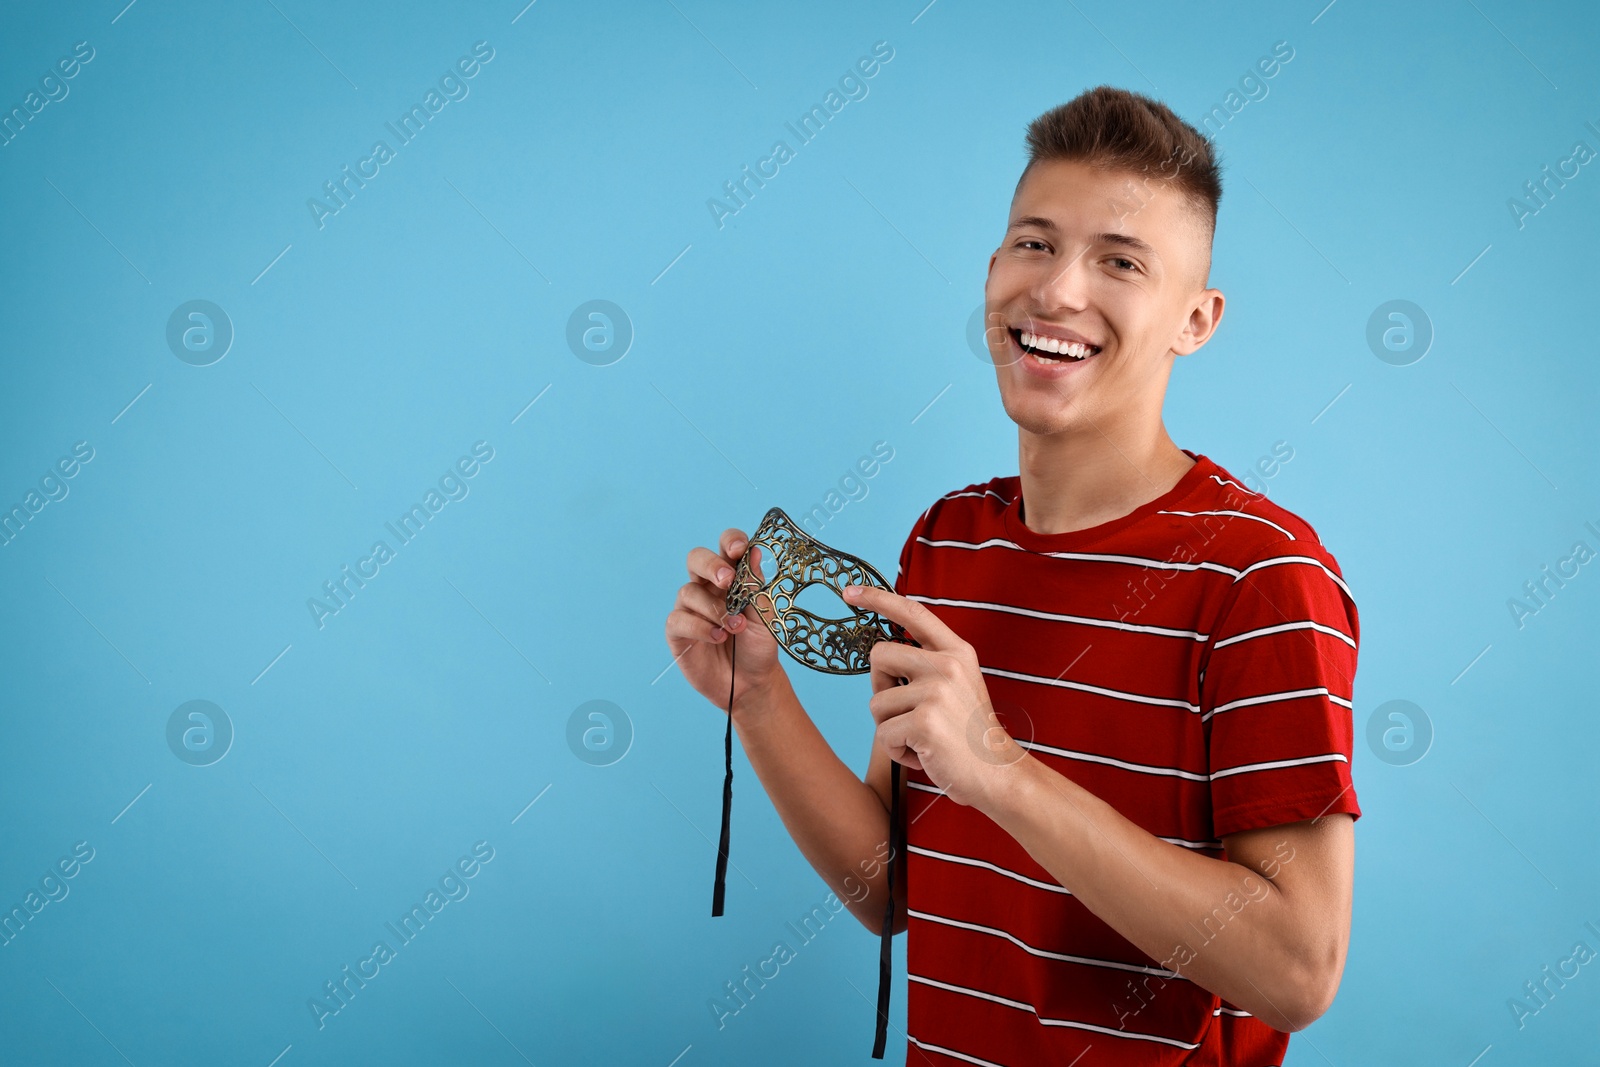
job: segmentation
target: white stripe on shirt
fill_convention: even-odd
[[[996,537],[980,542],[973,542],[944,539],[935,541],[919,534],[916,542],[933,547],[946,547],[976,550],[992,547],[1000,547],[1046,557],[1101,562],[1122,563],[1147,568],[1184,571],[1210,570],[1237,578],[1241,572],[1237,569],[1212,561],[1184,562],[1115,554],[1085,553],[1065,551],[1041,552],[1030,550],[1010,540]]]
[[[1328,567],[1314,558],[1303,556],[1280,556],[1258,562],[1239,572],[1236,582],[1253,571],[1270,566],[1289,563],[1304,563],[1318,567],[1331,578],[1348,597],[1353,600],[1353,595],[1344,581]]]
[[[1310,629],[1336,637],[1352,648],[1356,648],[1356,642],[1342,631],[1310,620],[1305,620],[1264,627],[1235,635],[1215,642],[1212,649],[1218,649],[1256,637],[1294,630]]]
[[[1064,895],[1073,895],[1065,887],[1053,882],[1045,882],[1024,876],[986,861],[932,850],[919,846],[915,846],[908,843],[906,847],[908,852],[959,864],[983,868],[1034,887]]]
[[[1155,513],[1192,517],[1211,515],[1224,515],[1248,518],[1268,525],[1281,532],[1288,540],[1295,540],[1292,534],[1285,528],[1265,518],[1241,511],[1233,510],[1212,510],[1193,512],[1169,510],[1163,510]]]
[[[1005,931],[979,924],[952,919],[909,908],[906,914],[923,920],[988,934],[1005,939],[1031,955],[1066,962],[1156,976],[1168,979],[1190,981],[1178,972],[1149,966],[1048,951],[1031,946]]]
[[[1004,1065],[970,1055],[958,1052],[930,1043],[923,1042],[908,1033],[907,1038],[920,1049],[931,1051],[965,1061],[983,1067],[1004,1067]]]
[[[1353,702],[1332,694],[1326,687],[1319,686],[1237,699],[1222,705],[1202,714],[1201,721],[1207,721],[1214,715],[1240,707],[1249,706],[1294,699],[1309,696],[1325,696],[1330,702],[1353,710]]]
[[[1033,1005],[977,990],[938,981],[908,972],[908,980],[986,1000],[1032,1013],[1041,1025],[1065,1027],[1090,1031],[1116,1037],[1154,1042],[1188,1050],[1198,1048],[1199,1044],[1161,1036],[1116,1029],[1078,1021],[1042,1017]]]
[[[1103,764],[1141,773],[1177,777],[1199,782],[1208,782],[1212,776],[1188,771],[1177,768],[1163,767],[1133,763],[1095,754],[1059,748],[1017,738],[1016,742],[1029,752],[1040,751],[1068,758]]]
[[[1220,778],[1253,771],[1334,761],[1349,762],[1344,755],[1337,753],[1326,754],[1296,759],[1273,761],[1242,765],[1202,774],[1175,768],[1133,763],[1095,754],[1058,748],[1018,738],[1016,742],[1029,752],[1040,751],[1068,758],[1107,765],[1141,773],[1177,777],[1192,781],[1207,782]]]
[[[1166,837],[1157,835],[1159,840],[1185,848],[1198,850],[1213,849],[1219,849],[1223,847],[1223,843],[1219,840],[1203,841],[1197,841],[1173,837]]]
[[[968,497],[981,497],[992,496],[1009,507],[1012,501],[1006,499],[993,490],[985,490],[981,492],[957,491],[946,494],[938,499],[945,500]]]
[[[1212,772],[1210,778],[1215,779],[1258,770],[1313,764],[1332,761],[1349,762],[1347,758],[1341,753],[1326,754],[1296,759],[1270,761],[1243,765]]]
[[[1137,703],[1150,705],[1176,707],[1198,714],[1201,710],[1198,705],[1179,699],[1149,696],[1121,691],[1062,679],[1033,675],[979,665],[982,673],[1024,681],[1087,692]]]
[[[1209,635],[1195,631],[1125,623],[1104,619],[1050,612],[993,602],[930,597],[921,595],[908,595],[907,599],[928,605],[951,606],[996,611],[1052,621],[1058,621],[1162,636],[1179,637],[1203,642],[1209,639]]]
[[[1260,497],[1261,495],[1239,484],[1239,483],[1224,479],[1214,473],[1209,476],[1220,485],[1232,485],[1253,497]]]

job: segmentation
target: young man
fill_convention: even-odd
[[[1103,85],[1037,118],[1028,129],[1029,157],[986,281],[987,334],[1004,410],[1018,426],[1020,473],[944,494],[919,517],[901,552],[895,592],[863,588],[848,601],[902,623],[921,646],[883,642],[871,649],[875,741],[863,782],[835,755],[798,702],[757,613],[727,618],[722,601],[746,535],[729,529],[716,551],[693,549],[666,637],[688,680],[720,708],[729,699],[729,633],[738,635],[732,718],[748,757],[800,850],[870,930],[882,920],[891,759],[902,764],[906,877],[896,879],[897,929],[908,929],[907,1061],[944,1065],[1281,1064],[1291,1032],[1319,1018],[1335,997],[1347,951],[1353,873],[1352,690],[1359,636],[1357,610],[1334,559],[1308,523],[1166,435],[1160,411],[1174,357],[1196,352],[1217,329],[1225,298],[1207,283],[1220,178],[1208,142],[1159,102]]]

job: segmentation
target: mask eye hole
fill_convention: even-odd
[[[855,616],[857,610],[848,604],[827,583],[812,581],[801,588],[793,599],[794,606],[806,611],[820,619],[849,619]]]

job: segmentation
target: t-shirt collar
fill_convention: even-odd
[[[1203,482],[1219,470],[1207,456],[1182,449],[1195,462],[1172,488],[1160,496],[1143,504],[1122,516],[1089,528],[1053,534],[1040,534],[1028,528],[1019,515],[1023,503],[1020,476],[1014,497],[1002,512],[1007,536],[1024,548],[1039,551],[1057,551],[1075,549],[1090,545],[1140,522],[1152,514],[1172,508],[1202,486]]]

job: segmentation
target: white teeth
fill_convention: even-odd
[[[1023,346],[1045,352],[1060,354],[1074,361],[1084,359],[1093,352],[1092,346],[1071,342],[1064,342],[1055,338],[1045,337],[1022,330],[1020,336]],[[1063,360],[1050,360],[1049,362],[1060,362]]]

